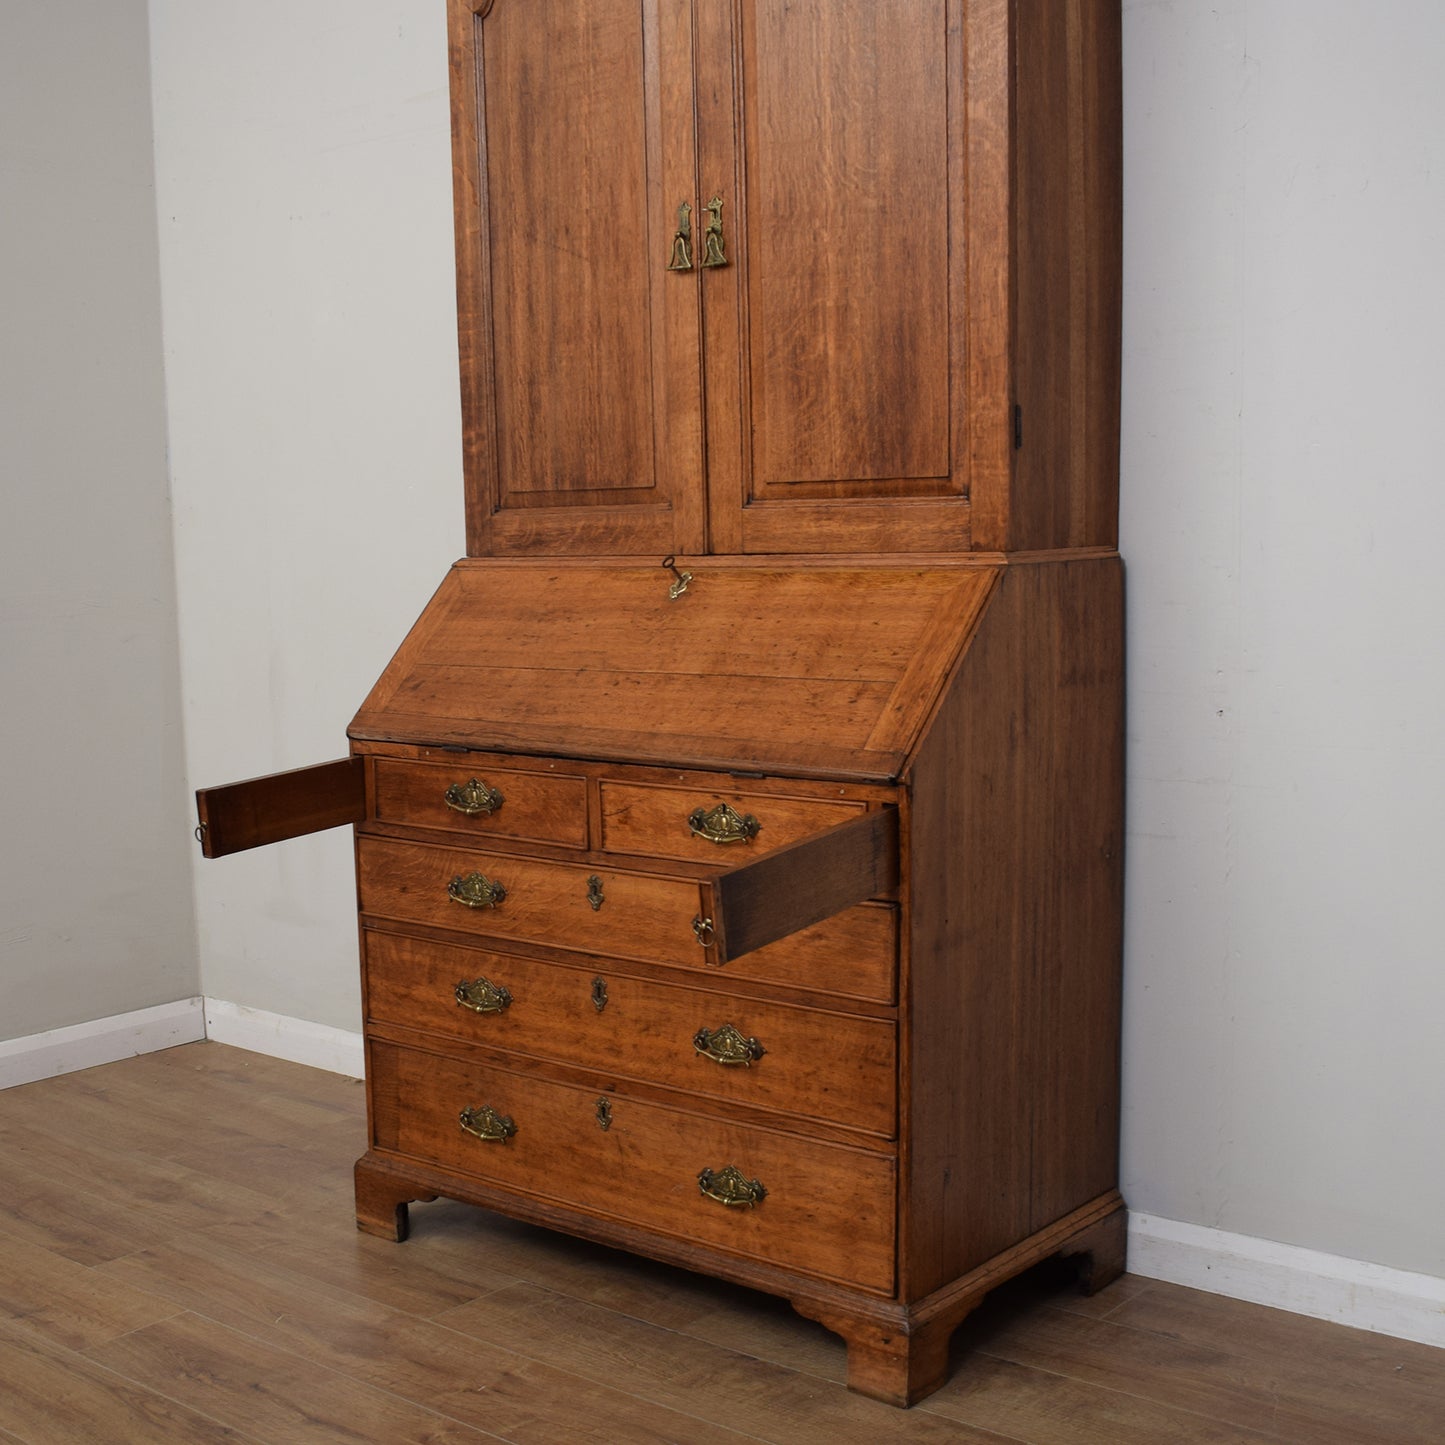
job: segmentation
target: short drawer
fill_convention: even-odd
[[[501,839],[553,843],[582,849],[587,846],[586,782],[582,777],[492,767],[479,760],[463,758],[453,766],[379,758],[375,760],[375,817],[377,822],[457,832],[478,839]]]
[[[608,852],[690,860],[720,867],[785,846],[855,817],[867,809],[862,802],[614,782],[603,779],[600,785],[602,845]]]
[[[897,933],[896,907],[877,903],[860,904],[712,970],[711,951],[700,946],[692,926],[699,910],[698,884],[691,880],[624,869],[566,864],[497,852],[468,851],[364,837],[358,843],[358,886],[361,911],[367,915],[475,934],[495,945],[515,941],[609,958],[633,960],[825,991],[830,995],[892,1003],[895,993]],[[448,892],[453,881],[476,879],[502,888],[505,896],[491,906],[473,907],[458,903]],[[471,892],[481,893],[481,881],[472,881]]]
[[[374,1040],[369,1044],[373,1147],[593,1215],[627,1222],[667,1236],[886,1294],[893,1290],[895,1162],[890,1154],[819,1143],[794,1134],[742,1126],[689,1112],[513,1073],[505,1068],[467,1063]],[[730,1206],[703,1192],[700,1175],[715,1195],[740,1199]]]
[[[640,1080],[716,1099],[827,1121],[886,1139],[896,1131],[896,1028],[894,1022],[755,1000],[620,975],[604,963],[589,970],[368,930],[364,944],[368,1020],[599,1070],[611,1078]]]

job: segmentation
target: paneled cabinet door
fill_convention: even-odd
[[[970,488],[1008,478],[1006,223],[1008,146],[998,83],[1007,42],[1007,0],[452,0],[461,354],[471,554],[967,550]],[[964,176],[993,203],[965,205]]]
[[[1006,137],[987,134],[998,87],[972,84],[966,70],[990,76],[1007,41],[1006,7],[960,0],[697,0],[700,184],[729,206],[732,265],[703,277],[711,550],[723,552],[834,550],[957,550],[969,548],[969,476],[982,462],[1007,476],[1005,393],[987,363],[1004,355],[1008,286],[972,284],[999,264],[996,247],[965,244],[965,226],[978,230],[985,216],[965,206],[964,179],[994,195],[1001,219],[1007,204]],[[968,385],[968,362],[993,398],[985,416]],[[990,456],[972,459],[974,429],[989,436]]]
[[[688,552],[702,551],[704,494],[697,272],[669,272],[681,204],[694,205],[696,152],[692,86],[692,6],[675,0],[450,0],[459,316],[469,554]]]

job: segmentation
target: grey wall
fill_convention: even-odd
[[[348,722],[453,560],[464,551],[445,17],[441,0],[247,0],[151,0],[156,146],[172,468],[190,773],[196,785],[214,784],[343,756]],[[350,829],[343,829],[195,867],[203,991],[210,997],[355,1031],[360,1023]]]
[[[1128,564],[1130,685],[1125,1194],[1136,1210],[1445,1277],[1444,1051],[1438,1042],[1445,1011],[1445,762],[1440,719],[1445,706],[1445,574],[1438,559],[1445,525],[1445,92],[1440,87],[1445,11],[1435,0],[1273,0],[1125,7],[1125,342],[1122,543]]]
[[[182,756],[175,592],[167,479],[146,7],[143,0],[77,8],[41,0],[11,0],[0,8],[0,604],[0,814],[0,1040],[188,997],[198,990]]]

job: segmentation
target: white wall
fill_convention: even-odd
[[[1132,1206],[1156,1214],[1445,1277],[1445,1159],[1439,1128],[1445,1100],[1445,840],[1445,759],[1440,720],[1445,704],[1445,574],[1437,558],[1445,519],[1445,94],[1440,87],[1445,11],[1435,0],[1229,0],[1229,4],[1126,4],[1126,273],[1122,546],[1129,564],[1130,686],[1125,1191]]]
[[[1441,816],[1445,802],[1437,724],[1445,678],[1434,620],[1445,613],[1445,584],[1431,554],[1441,523],[1442,237],[1440,54],[1445,53],[1445,12],[1432,0],[1186,0],[1125,3],[1126,288],[1122,531],[1129,568],[1131,696],[1124,1187],[1136,1210],[1445,1276],[1445,1170],[1436,1125],[1445,1095]],[[151,0],[162,262],[191,781],[212,782],[339,755],[351,713],[462,541],[443,20],[439,2]],[[195,877],[206,993],[342,1027],[357,1026],[349,841],[338,833],[200,867]]]
[[[343,756],[350,718],[451,562],[464,551],[451,215],[445,5],[408,0],[251,0],[151,0],[157,180],[189,775],[199,787]],[[343,1028],[360,1028],[350,835],[346,829],[195,867],[203,992],[212,997]]]
[[[11,0],[0,8],[0,319],[0,717],[0,1041],[172,1001],[198,991],[181,744],[175,601],[167,488],[145,2],[129,0],[89,7],[55,5],[52,0]]]

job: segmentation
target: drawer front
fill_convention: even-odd
[[[602,845],[608,852],[685,859],[723,868],[793,843],[865,812],[864,803],[611,782],[605,780],[600,784]]]
[[[832,1122],[889,1139],[896,1131],[895,1025],[891,1022],[776,1004],[617,975],[602,965],[595,971],[368,931],[365,942],[368,1019],[597,1070],[612,1078],[636,1079],[720,1099]],[[468,986],[467,1003],[457,997],[461,985]]]
[[[691,927],[699,909],[698,887],[692,880],[585,865],[573,865],[499,853],[457,850],[364,837],[358,843],[358,890],[363,914],[472,933],[493,942],[519,941],[607,957],[649,962],[713,973]],[[727,977],[750,978],[887,1003],[893,1001],[896,971],[896,909],[891,905],[870,903],[858,906],[723,965]],[[474,908],[457,903],[447,894],[450,881],[476,873],[505,889],[505,897],[494,906]]]
[[[372,1040],[370,1064],[373,1146],[535,1197],[798,1271],[888,1294],[893,1288],[895,1163],[891,1156],[731,1124],[673,1109],[514,1074],[504,1068],[465,1063]],[[702,1194],[698,1177],[704,1169],[720,1176],[729,1165],[767,1191],[755,1207],[724,1205]],[[462,1129],[461,1114],[486,1106],[516,1130],[503,1140],[485,1141]],[[714,1179],[713,1188],[725,1192],[725,1180]]]
[[[482,759],[462,758],[455,764],[440,765],[381,758],[375,760],[375,815],[378,822],[458,832],[479,840],[508,839],[554,843],[581,849],[587,846],[586,781],[581,777],[489,767]]]

